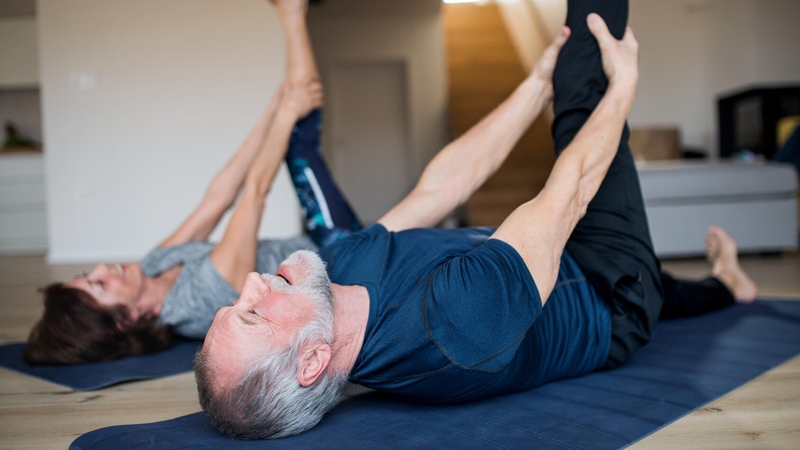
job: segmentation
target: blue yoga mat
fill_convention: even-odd
[[[193,370],[192,361],[200,343],[192,341],[178,341],[162,352],[123,358],[115,361],[59,366],[30,366],[22,359],[27,344],[23,343],[8,344],[0,346],[0,366],[49,381],[79,391],[96,390],[120,383],[130,381],[165,377]]]
[[[293,437],[270,441],[237,441],[222,436],[209,425],[201,413],[150,424],[108,427],[85,434],[73,442],[71,450],[84,450],[145,448],[154,449],[292,449],[411,448],[438,449],[461,448],[616,449],[634,442],[800,353],[800,301],[760,301],[748,306],[738,305],[703,316],[659,323],[651,342],[626,365],[618,369],[551,383],[529,391],[456,406],[424,406],[401,403],[375,392],[347,400],[333,410],[312,430]]]

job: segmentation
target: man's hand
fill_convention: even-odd
[[[286,83],[282,88],[281,109],[286,110],[293,114],[298,120],[306,116],[315,109],[322,107],[324,98],[322,85],[318,80],[314,80],[307,83],[297,84]]]
[[[538,61],[530,76],[540,79],[544,83],[547,88],[547,94],[552,100],[553,90],[552,79],[558,56],[562,48],[570,36],[571,30],[565,26],[560,33],[544,52]]]
[[[599,15],[592,13],[587,16],[587,26],[597,41],[601,52],[604,72],[609,81],[609,87],[621,87],[625,89],[630,89],[631,94],[635,94],[636,86],[638,82],[638,43],[634,36],[631,28],[627,27],[622,40],[617,40],[610,32],[605,22]]]

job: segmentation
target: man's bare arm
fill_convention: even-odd
[[[597,192],[617,152],[626,118],[632,106],[638,81],[637,59],[638,55],[638,45],[629,27],[621,41],[615,39],[599,16],[592,14],[588,19],[589,28],[598,41],[602,55],[604,70],[609,80],[609,86],[602,100],[570,144],[558,158],[544,188],[536,198],[520,206],[505,220],[492,237],[508,243],[520,253],[538,286],[543,304],[549,296],[555,283],[563,250],[570,235]]]
[[[552,100],[552,75],[558,53],[569,36],[569,29],[565,27],[561,34],[548,48],[529,77],[499,106],[470,130],[440,151],[428,165],[416,186],[409,195],[378,221],[390,231],[398,231],[411,228],[436,225],[459,205],[464,203],[501,165],[522,135]]]

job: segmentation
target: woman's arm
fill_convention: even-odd
[[[267,109],[236,154],[211,182],[201,203],[172,235],[159,245],[169,246],[191,241],[207,239],[223,215],[233,204],[241,188],[249,168],[259,150],[264,147],[266,138],[270,132],[276,111],[282,99],[282,93],[291,88],[303,90],[315,85],[319,78],[308,35],[305,16],[308,5],[306,1],[269,0],[275,8],[284,31],[286,54],[286,80],[281,88],[271,101]]]
[[[282,96],[283,87],[273,97],[264,113],[253,128],[240,148],[221,170],[217,173],[208,186],[202,201],[173,234],[159,245],[163,247],[175,245],[191,241],[205,240],[217,225],[222,216],[233,204],[243,184],[247,171],[271,127],[274,117]]]
[[[248,273],[254,271],[257,251],[257,233],[265,206],[265,198],[271,188],[272,183],[284,157],[294,125],[297,121],[322,104],[322,88],[320,83],[315,81],[303,86],[294,86],[286,90],[267,136],[247,173],[241,198],[235,209],[222,239],[211,253],[211,261],[225,280],[236,290],[241,290]]]
[[[265,199],[286,152],[294,125],[300,119],[306,116],[313,110],[321,107],[323,94],[307,30],[306,20],[307,0],[270,0],[276,11],[284,32],[287,61],[286,81],[283,87],[283,93],[272,123],[251,164],[247,170],[242,194],[221,241],[211,253],[211,261],[222,276],[234,289],[241,290],[248,273],[254,270],[256,262],[259,224],[265,207]]]

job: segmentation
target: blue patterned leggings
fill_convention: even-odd
[[[359,220],[335,183],[321,155],[320,142],[320,135],[322,127],[322,110],[315,110],[306,117],[297,122],[293,130],[285,159],[289,169],[295,190],[302,207],[305,220],[305,227],[310,237],[321,248],[362,228]]]

